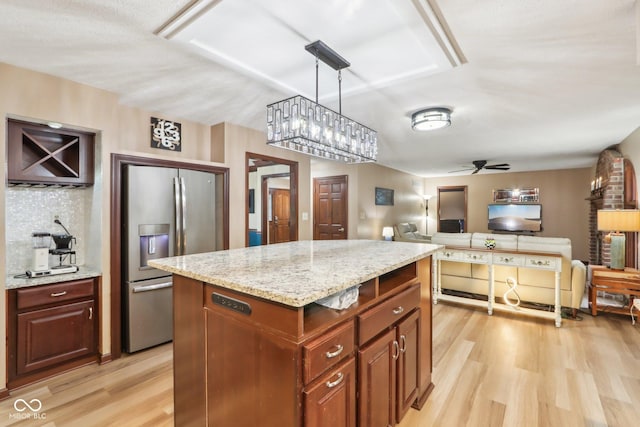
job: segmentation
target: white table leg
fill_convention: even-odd
[[[555,323],[556,327],[560,327],[562,322],[561,309],[561,299],[560,282],[560,278],[561,274],[558,270],[555,273]]]
[[[439,264],[440,266],[440,260],[436,258],[436,254],[432,258],[432,275],[433,297],[432,295],[433,305],[437,304],[439,295],[440,295],[441,284],[440,282],[441,278]]]
[[[494,297],[494,268],[493,264],[490,264],[488,270],[488,275],[489,273],[488,281],[489,285],[488,298],[488,314],[492,316],[493,310],[493,305],[495,300]]]

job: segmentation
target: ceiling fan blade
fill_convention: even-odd
[[[449,173],[463,172],[466,171],[473,170],[476,168],[474,167],[470,167],[468,168],[457,170],[447,172]]]
[[[472,173],[473,174],[477,174],[480,170],[480,168],[475,169]]]
[[[510,167],[510,164],[503,163],[501,164],[496,164],[484,166],[487,168],[504,167]]]

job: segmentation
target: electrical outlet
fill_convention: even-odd
[[[54,221],[57,220],[59,220],[59,215],[54,215]]]

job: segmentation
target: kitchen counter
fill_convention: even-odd
[[[19,274],[17,273],[6,276],[5,287],[7,289],[15,289],[50,284],[96,277],[100,276],[102,273],[89,267],[83,266],[79,266],[79,271],[75,273],[69,273],[31,278],[26,278],[22,277],[18,278],[14,277]]]
[[[420,410],[432,390],[431,323],[433,255],[441,246],[432,244],[362,240],[300,241],[151,260],[148,265],[173,273],[173,311],[174,425],[250,425],[258,419],[263,427],[326,425],[326,413],[332,413],[332,426],[354,426],[357,416],[372,420],[366,425],[396,425],[411,406]],[[314,302],[359,284],[357,299],[350,306],[335,310]],[[356,399],[356,393],[368,397]]]
[[[149,265],[162,270],[294,307],[301,307],[428,256],[438,249],[439,245],[408,242],[392,242],[369,240],[325,240],[321,241],[301,241],[182,256],[149,261]]]

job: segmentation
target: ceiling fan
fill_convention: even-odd
[[[473,167],[463,169],[454,171],[450,171],[450,173],[465,171],[469,170],[473,170],[472,174],[476,174],[482,169],[505,170],[510,170],[510,165],[506,163],[499,164],[487,165],[487,160],[472,160]]]

